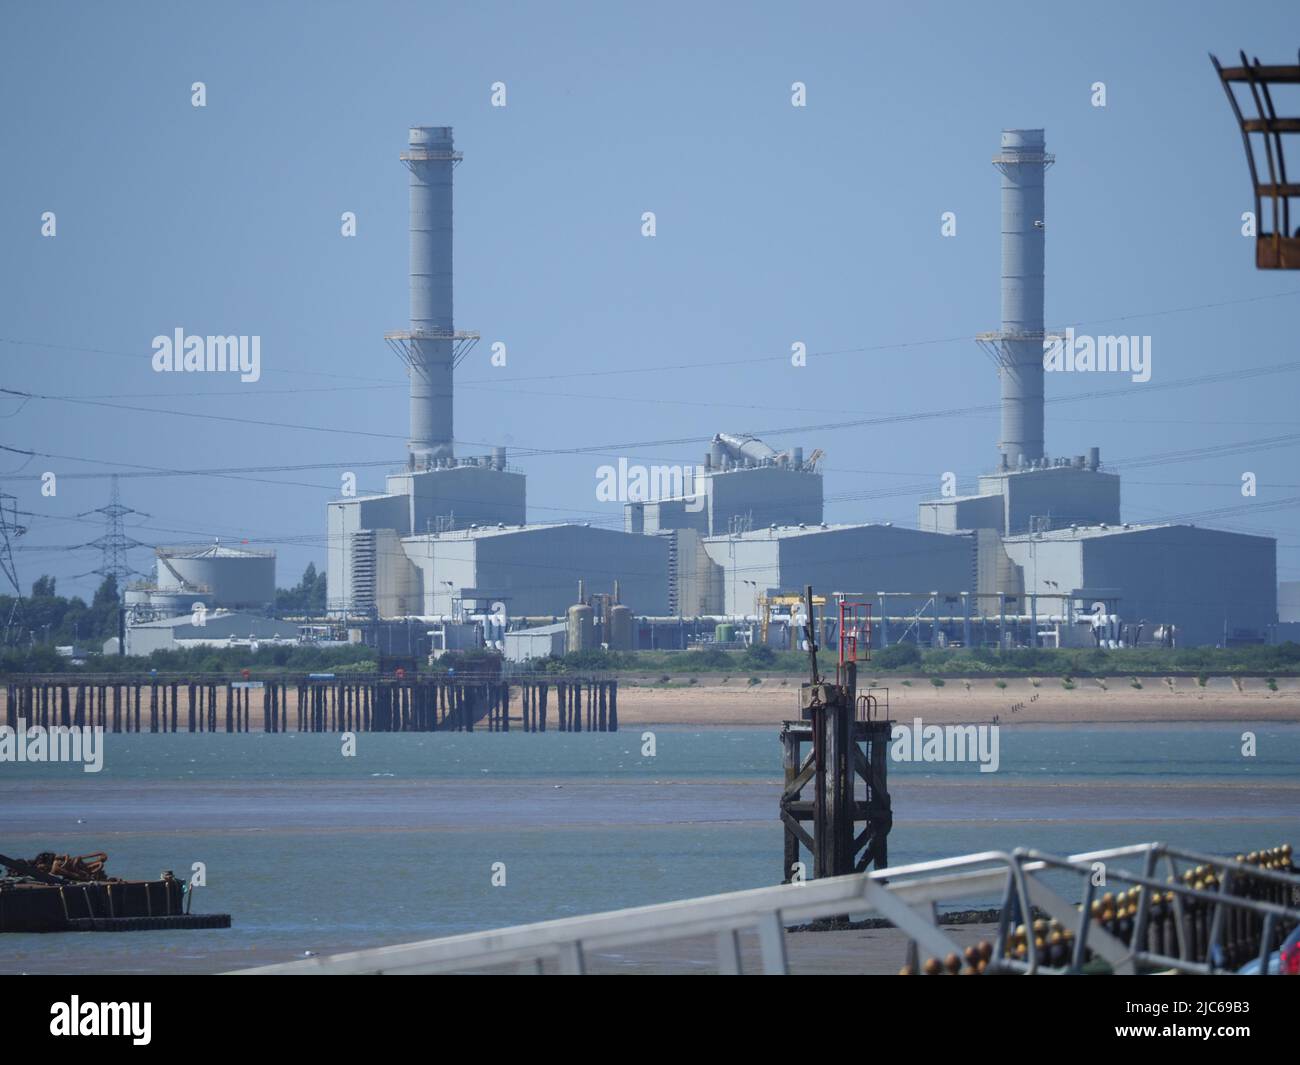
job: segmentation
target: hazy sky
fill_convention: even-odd
[[[150,544],[242,539],[278,549],[280,585],[324,560],[325,506],[349,469],[371,490],[405,459],[407,408],[404,370],[381,337],[407,323],[407,174],[398,159],[410,125],[451,125],[465,158],[456,172],[456,325],[484,336],[457,376],[456,433],[462,455],[501,442],[527,474],[530,519],[621,523],[621,507],[596,501],[596,467],[616,460],[697,463],[714,431],[768,431],[771,444],[825,449],[827,520],[915,522],[915,504],[953,470],[964,485],[996,462],[997,418],[997,375],[971,337],[999,324],[999,177],[990,163],[1003,127],[1043,127],[1058,161],[1047,177],[1047,323],[1152,337],[1151,382],[1108,373],[1048,375],[1049,400],[1111,390],[1109,397],[1048,404],[1047,452],[1055,457],[1101,446],[1103,463],[1162,458],[1124,474],[1125,520],[1170,518],[1278,537],[1280,578],[1300,579],[1300,516],[1300,475],[1299,273],[1258,272],[1239,217],[1253,205],[1241,141],[1206,52],[1295,63],[1300,4],[1278,3],[467,4],[367,3],[7,4],[0,51],[3,148],[0,169],[0,385],[63,399],[0,399],[0,444],[59,458],[0,453],[0,489],[16,495],[29,529],[16,558],[24,589],[43,571],[60,577],[60,591],[91,592],[97,553],[65,549],[96,538],[112,472],[119,472],[133,537]],[[262,379],[153,372],[151,339],[174,331],[261,336]],[[222,471],[306,465],[320,468],[213,476],[128,476],[158,469]],[[819,424],[938,411],[951,414],[872,427],[819,428]],[[491,342],[507,344],[507,366],[489,365]],[[340,235],[342,212],[357,213],[357,237]],[[807,344],[808,366],[790,365],[791,343]],[[790,106],[794,81],[807,84],[807,107]],[[1292,371],[1244,377],[1248,370],[1292,362]],[[957,213],[957,236],[940,236],[945,211]],[[644,211],[656,212],[657,236],[640,235]],[[491,106],[492,83],[505,83],[507,107]],[[57,473],[57,496],[40,494],[45,471]],[[206,83],[206,107],[191,106],[193,82]],[[1256,497],[1240,493],[1244,471],[1258,476]],[[56,213],[57,236],[40,234],[45,211]],[[1091,105],[1096,81],[1106,83],[1106,107]],[[1176,389],[1180,379],[1243,373]]]

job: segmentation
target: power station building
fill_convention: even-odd
[[[450,615],[458,610],[473,614],[491,614],[499,602],[510,617],[531,618],[561,616],[574,601],[580,581],[593,592],[612,593],[617,584],[622,601],[636,604],[638,613],[661,616],[668,614],[667,566],[668,546],[661,538],[631,536],[618,531],[573,524],[468,529],[409,537],[400,542],[422,594],[413,613],[429,616]]]
[[[967,590],[973,579],[973,540],[967,536],[948,536],[881,524],[775,528],[704,540],[705,553],[720,571],[721,594],[716,612],[732,616],[756,616],[759,596],[783,590],[800,590],[811,584],[821,594],[848,592],[856,599],[874,599],[879,591],[911,593],[890,598],[890,610],[911,611],[922,609],[929,595],[921,590]]]
[[[1120,477],[1103,469],[1098,447],[1073,457],[1049,457],[1045,451],[1044,351],[1051,338],[1044,328],[1045,171],[1055,160],[1046,150],[1043,130],[1005,130],[994,164],[1002,177],[1001,329],[979,336],[980,345],[996,364],[1001,386],[1001,433],[996,470],[979,477],[976,493],[924,501],[918,507],[918,527],[947,535],[972,534],[977,542],[975,592],[1021,612],[1027,599],[1035,613],[1119,616],[1132,638],[1143,639],[1160,629],[1178,644],[1224,644],[1264,641],[1276,619],[1276,540],[1175,524],[1135,525],[1121,523]]]
[[[1276,541],[1270,538],[1175,524],[1099,525],[1008,537],[1003,543],[1021,578],[1024,595],[1050,596],[1063,590],[1082,600],[1113,596],[1118,613],[1131,626],[1174,625],[1180,645],[1229,645],[1262,642],[1276,617]]]
[[[1045,173],[1052,163],[1042,130],[1005,130],[994,164],[1001,177],[1001,320],[999,329],[976,338],[997,367],[1001,394],[1000,434],[993,468],[979,476],[973,492],[920,502],[915,529],[877,523],[826,525],[820,450],[775,449],[750,434],[717,433],[694,471],[652,466],[639,486],[617,493],[624,502],[622,531],[571,524],[528,524],[524,475],[507,467],[504,448],[474,458],[457,457],[453,428],[453,372],[479,335],[455,330],[452,300],[452,174],[461,157],[448,127],[416,127],[401,158],[409,172],[409,328],[385,335],[410,376],[410,429],[406,467],[388,475],[383,493],[329,502],[327,579],[330,612],[343,618],[438,623],[478,616],[537,623],[591,609],[586,596],[632,608],[642,634],[674,619],[753,620],[767,597],[813,585],[819,594],[850,593],[874,603],[881,632],[927,641],[988,641],[992,614],[998,643],[1046,641],[1045,620],[1059,645],[1078,622],[1106,620],[1113,639],[1203,644],[1263,641],[1277,623],[1276,544],[1272,539],[1173,524],[1127,525],[1122,522],[1120,476],[1104,468],[1096,446],[1055,458],[1046,452],[1044,349],[1054,338],[1044,327]],[[525,658],[557,645],[561,630],[553,626],[511,644],[512,654]]]
[[[404,362],[410,381],[410,428],[406,469],[388,475],[383,494],[340,499],[327,505],[327,596],[332,615],[361,619],[420,617],[431,620],[491,613],[498,602],[514,617],[562,616],[573,602],[580,579],[595,592],[610,592],[618,581],[624,598],[643,614],[668,612],[668,544],[661,540],[577,524],[527,525],[525,476],[507,468],[504,447],[478,457],[457,457],[454,436],[454,370],[479,338],[477,333],[456,331],[453,318],[453,170],[461,160],[450,127],[414,127],[401,158],[409,173],[409,329],[385,334],[385,340]]]

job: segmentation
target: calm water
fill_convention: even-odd
[[[655,757],[642,757],[639,729],[613,734],[359,735],[356,758],[342,758],[338,738],[324,735],[107,736],[104,771],[88,775],[75,766],[0,764],[0,850],[8,855],[108,850],[110,872],[134,879],[205,862],[209,886],[196,892],[194,910],[231,912],[233,929],[165,933],[4,936],[0,971],[214,971],[327,952],[765,885],[780,880],[781,832],[775,816],[782,770],[775,729],[660,730]],[[997,847],[1032,846],[1063,853],[1156,839],[1227,853],[1300,840],[1300,726],[1003,727],[1000,772],[981,774],[974,765],[890,764],[895,822],[889,845],[893,864]],[[1242,731],[1256,733],[1257,756],[1241,756]],[[492,886],[492,866],[505,862],[506,886]]]

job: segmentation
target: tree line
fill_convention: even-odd
[[[32,583],[30,595],[19,600],[13,595],[0,595],[0,624],[3,628],[3,647],[71,646],[93,652],[99,652],[104,642],[118,635],[121,595],[116,577],[109,575],[102,580],[88,605],[80,596],[65,597],[57,594],[55,576],[41,575]],[[326,575],[309,562],[300,581],[294,587],[277,589],[273,612],[277,614],[323,616],[327,600]]]

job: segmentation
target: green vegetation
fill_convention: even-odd
[[[503,659],[499,652],[486,649],[473,649],[469,650],[449,652],[437,658],[431,666],[420,663],[420,672],[428,672],[436,674],[446,674],[450,673],[498,676],[502,673]]]
[[[916,669],[922,666],[924,656],[919,648],[913,643],[898,644],[873,652],[872,659],[873,667],[885,671]]]
[[[1000,679],[995,682],[995,686],[1000,689],[1005,689],[1008,685],[1006,681]]]
[[[1270,690],[1274,692],[1278,691],[1278,685],[1276,679],[1272,677],[1268,677],[1266,680],[1266,684]]]
[[[1061,678],[1062,686],[1065,690],[1074,690],[1076,686],[1072,676],[1066,675]]]
[[[73,645],[98,651],[105,640],[118,635],[119,594],[115,578],[110,576],[102,581],[89,606],[79,597],[67,598],[57,595],[55,578],[45,575],[33,582],[30,596],[25,598],[14,613],[15,597],[0,595],[0,624],[14,617],[13,626],[8,633],[8,646],[15,647],[49,646],[51,653],[54,645]]]
[[[300,583],[295,587],[288,589],[277,589],[275,603],[276,613],[320,616],[325,613],[327,602],[326,577],[325,572],[317,573],[314,563],[308,563]]]
[[[942,677],[936,676],[932,676],[930,679],[932,685],[937,688],[945,686],[946,682]]]
[[[1140,690],[1144,687],[1143,686],[1139,679],[1136,677],[1131,678],[1130,686],[1135,689]]]
[[[203,648],[157,651],[148,656],[129,656],[104,655],[87,658],[82,666],[74,666],[70,660],[57,654],[52,645],[38,645],[31,648],[7,648],[0,652],[0,674],[35,673],[141,673],[156,669],[161,673],[184,674],[209,673],[234,674],[246,668],[257,674],[320,672],[376,672],[378,665],[375,650],[362,646],[320,648],[311,646],[265,646],[254,652],[245,647],[223,649]]]

